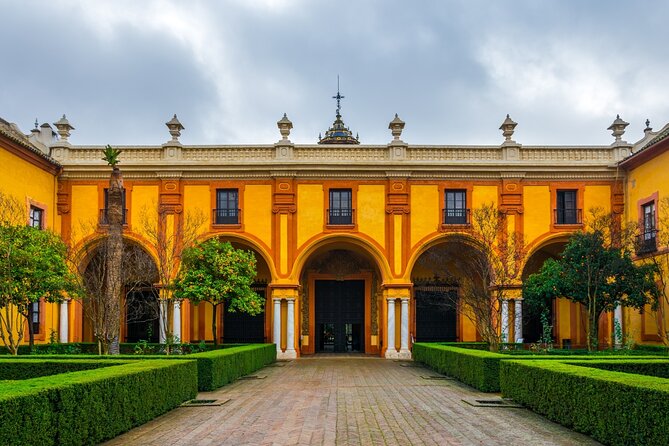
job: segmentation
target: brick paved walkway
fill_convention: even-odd
[[[241,380],[214,392],[200,393],[199,399],[231,399],[221,406],[178,408],[111,441],[109,445],[288,445],[331,444],[392,445],[596,445],[594,441],[551,422],[522,408],[488,408],[474,407],[463,402],[461,398],[490,397],[452,380],[424,379],[435,373],[412,364],[367,357],[351,358],[322,357],[283,362],[256,372],[265,379]]]

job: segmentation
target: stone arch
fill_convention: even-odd
[[[363,253],[373,259],[378,270],[384,283],[390,281],[392,276],[389,264],[384,254],[379,248],[363,238],[350,234],[331,234],[317,239],[313,241],[301,251],[295,260],[290,276],[294,281],[298,281],[302,274],[306,264],[313,255],[320,250],[329,248],[335,250],[337,246],[341,247],[346,246],[353,248],[354,251]]]
[[[571,234],[563,233],[553,235],[542,239],[532,247],[527,254],[522,269],[522,280],[524,281],[532,274],[537,273],[549,258],[556,259],[560,258],[562,252]],[[543,334],[543,327],[540,314],[538,309],[533,309],[523,301],[522,306],[522,321],[523,341],[527,343],[533,343],[538,341]],[[555,338],[559,332],[556,325],[558,309],[558,301],[553,300],[547,308],[549,322],[553,327],[552,334]]]
[[[473,277],[477,286],[485,287],[480,275],[476,275],[476,262],[484,259],[479,244],[467,235],[456,234],[437,237],[424,245],[411,260],[411,267],[408,271],[409,278],[413,284],[412,315],[411,326],[416,342],[434,342],[473,341],[477,340],[476,328],[466,315],[463,297],[463,281]]]
[[[199,240],[201,242],[215,238],[231,243],[234,248],[249,250],[255,255],[257,261],[256,266],[257,274],[255,282],[251,287],[254,291],[265,298],[265,311],[254,317],[244,313],[234,313],[227,311],[227,304],[220,305],[217,311],[217,334],[212,333],[211,322],[213,315],[213,306],[205,302],[198,305],[189,304],[188,325],[192,332],[188,334],[192,341],[212,341],[215,335],[221,343],[248,343],[267,342],[271,329],[271,321],[269,316],[270,304],[269,288],[276,279],[276,272],[268,251],[264,246],[253,239],[237,233],[211,233]]]
[[[378,355],[380,346],[379,341],[381,286],[389,276],[389,269],[381,252],[362,239],[348,235],[326,236],[316,241],[303,251],[296,261],[292,276],[300,285],[300,299],[299,324],[301,328],[302,353],[308,354],[323,351],[330,351],[328,346],[332,346],[332,351],[357,351]]]
[[[135,342],[142,340],[159,342],[159,306],[157,285],[159,281],[158,267],[154,253],[140,239],[124,236],[124,251],[121,269],[123,286],[120,321],[121,333],[120,342]],[[104,237],[92,237],[81,242],[75,259],[88,292],[78,308],[81,313],[81,334],[83,341],[94,341],[94,313],[99,310],[104,294],[106,268],[104,254]]]
[[[269,253],[267,248],[253,239],[237,233],[213,233],[208,235],[199,241],[205,241],[213,238],[217,238],[231,242],[231,244],[237,248],[249,249],[259,256],[267,268],[268,276],[267,278],[268,282],[273,282],[277,280],[277,274],[275,266]]]
[[[457,232],[458,233],[438,234],[422,242],[421,243],[419,248],[414,250],[408,259],[404,277],[405,281],[409,281],[416,263],[421,256],[427,251],[435,246],[449,242],[458,242],[478,250],[481,248],[480,243],[467,233],[463,233]]]

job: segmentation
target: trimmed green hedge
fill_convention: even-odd
[[[110,360],[196,360],[198,371],[198,387],[200,391],[210,391],[229,383],[240,377],[248,374],[276,361],[276,344],[249,344],[187,355],[172,355],[168,356],[162,355],[109,355],[105,356],[89,355],[32,355],[28,358],[35,358],[52,360],[75,359]]]
[[[194,354],[183,357],[197,359],[198,365],[198,385],[200,390],[205,391],[213,390],[276,361],[276,344],[252,344],[250,345]]]
[[[500,362],[507,360],[577,360],[613,360],[617,361],[628,360],[629,356],[615,355],[609,356],[595,355],[591,356],[559,355],[511,355],[431,343],[414,343],[413,348],[413,359],[424,364],[438,372],[455,378],[483,392],[500,392],[499,378],[500,374]],[[657,359],[657,356],[635,356],[634,359]]]
[[[499,362],[507,357],[503,355],[486,351],[442,345],[425,343],[414,343],[412,352],[414,361],[420,362],[425,364],[439,373],[454,377],[464,383],[484,392],[499,392]]]
[[[31,354],[29,345],[19,345],[18,350],[18,356],[29,355],[51,355],[74,354],[90,354],[97,355],[98,351],[98,344],[93,342],[81,342],[77,343],[57,343],[35,344]],[[137,343],[119,343],[119,349],[121,354],[134,354]],[[205,343],[206,350],[214,350],[236,347],[244,344],[220,344],[216,346],[212,343]],[[181,344],[180,348],[185,349],[187,354],[194,351],[199,351],[200,344]],[[166,344],[154,343],[147,343],[146,346],[151,348],[158,356]],[[0,346],[0,355],[9,355],[8,349],[4,346]]]
[[[0,359],[0,380],[22,380],[40,377],[85,370],[89,370],[128,363],[127,362],[87,360],[57,361],[51,360],[29,359]]]
[[[664,378],[669,378],[669,360],[635,360],[605,361],[589,361],[586,365],[579,362],[564,361],[568,364],[578,365],[605,370],[642,375]]]
[[[196,366],[195,361],[134,361],[126,364],[20,381],[0,383],[0,444],[23,445],[72,445],[95,444],[111,438],[160,415],[195,397],[197,393]]]
[[[509,360],[501,362],[501,389],[503,394],[556,422],[588,435],[605,444],[614,445],[669,445],[669,379],[630,374],[592,368],[597,362],[583,361],[564,363],[560,361],[531,361]]]

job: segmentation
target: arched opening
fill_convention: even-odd
[[[378,354],[380,350],[379,329],[380,290],[381,274],[371,254],[356,244],[337,241],[318,247],[306,260],[300,276],[301,291],[300,324],[301,350],[302,354],[355,352],[371,354]]]
[[[266,315],[269,308],[268,303],[269,291],[268,286],[272,279],[271,270],[265,258],[256,247],[237,238],[221,237],[222,241],[230,242],[234,248],[253,252],[256,259],[256,276],[252,288],[255,292],[265,299],[265,308],[263,312],[257,315],[230,311],[227,302],[217,308],[217,331],[216,335],[221,343],[229,344],[246,343],[264,343],[269,339],[269,320]],[[213,305],[202,301],[199,305],[192,305],[190,313],[190,324],[191,330],[190,337],[192,342],[207,341],[213,341],[213,335],[211,327],[211,322],[213,315]]]
[[[142,340],[150,342],[159,342],[159,310],[158,291],[155,285],[158,281],[158,271],[154,260],[148,252],[137,243],[125,238],[121,267],[121,277],[123,293],[121,297],[120,332],[120,342],[137,342]],[[99,331],[104,320],[107,267],[107,247],[103,240],[86,245],[80,268],[82,272],[87,295],[82,299],[82,341],[87,342],[95,342],[95,333]]]
[[[482,259],[480,251],[466,238],[459,237],[447,239],[430,247],[418,257],[411,271],[411,279],[414,285],[413,290],[414,338],[416,342],[438,342],[475,341],[478,337],[475,325],[465,314],[467,310],[463,300],[463,284],[465,280],[473,282],[474,286],[483,286],[477,272]]]
[[[544,322],[552,326],[551,335],[554,339],[557,333],[556,320],[557,301],[554,298],[551,302],[547,302],[544,306],[532,306],[523,301],[522,306],[522,334],[524,343],[535,343],[546,337],[544,333]],[[532,253],[525,264],[522,275],[523,282],[531,275],[540,271],[545,261],[549,259],[559,259],[566,244],[566,240],[557,240],[543,245]],[[542,320],[542,313],[545,313]]]

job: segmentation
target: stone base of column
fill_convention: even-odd
[[[296,350],[286,350],[285,352],[279,351],[277,353],[277,359],[281,360],[286,359],[295,359],[297,358],[297,354]]]
[[[388,349],[385,353],[385,358],[388,359],[393,359],[408,360],[412,359],[411,351],[407,350],[403,350],[397,351],[394,349]]]

